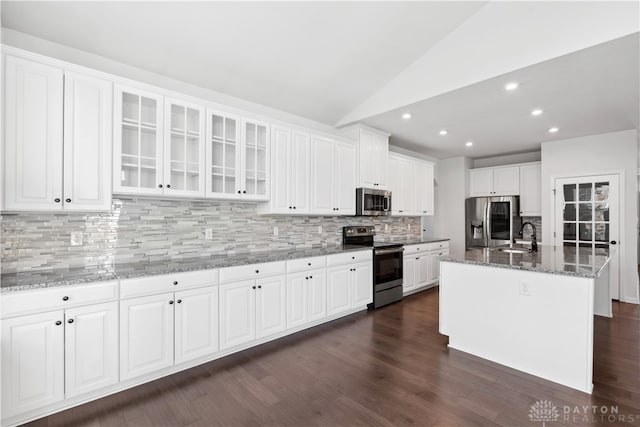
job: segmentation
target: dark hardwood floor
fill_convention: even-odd
[[[640,425],[640,306],[614,303],[614,319],[595,318],[595,393],[589,395],[446,348],[447,338],[438,334],[438,292],[433,289],[407,298],[401,303],[371,312],[363,312],[117,394],[34,422],[32,426],[401,426],[543,426],[529,419],[529,407],[538,400],[548,400],[557,406],[561,418],[545,425]],[[574,406],[597,405],[600,409],[579,412],[566,420],[564,412],[565,405],[573,411]],[[601,418],[603,405],[609,410],[612,405],[619,407],[615,419]]]

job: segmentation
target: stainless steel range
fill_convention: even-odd
[[[343,245],[350,245],[364,246],[373,248],[373,303],[369,305],[369,309],[381,307],[403,299],[403,245],[390,243],[374,242],[375,230],[375,226],[347,226],[343,228]]]

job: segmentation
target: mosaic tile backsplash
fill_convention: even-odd
[[[178,200],[160,200],[140,198],[114,198],[111,212],[98,213],[31,213],[3,214],[2,219],[2,233],[0,237],[2,273],[22,272],[26,270],[110,265],[116,263],[145,262],[182,258],[271,250],[281,250],[325,244],[330,245],[341,244],[342,227],[346,225],[376,225],[377,240],[418,239],[421,235],[420,217],[342,217],[257,215],[257,204],[248,203]],[[83,246],[70,246],[71,231],[83,232]],[[213,228],[213,240],[205,239],[205,228]],[[274,236],[273,227],[278,227],[280,235]],[[322,233],[318,234],[318,226],[322,226]]]

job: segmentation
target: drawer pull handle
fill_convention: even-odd
[[[61,321],[57,321],[56,320],[55,325],[59,326],[63,323]]]
[[[259,270],[255,270],[255,273],[258,274],[259,274]]]
[[[69,318],[67,322],[70,324],[72,324],[74,321],[75,320],[71,318],[70,320]]]
[[[308,263],[308,266],[311,266],[311,263]]]
[[[351,256],[353,257],[351,258],[355,260],[355,256]]]
[[[67,296],[63,296],[62,299],[64,301],[68,301],[69,299],[69,297]]]
[[[178,281],[174,281],[173,284],[174,285],[178,285]]]

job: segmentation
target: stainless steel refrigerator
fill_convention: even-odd
[[[479,197],[466,199],[466,248],[481,247],[495,247],[512,243],[514,238],[518,237],[522,226],[522,222],[519,212],[519,196]]]

